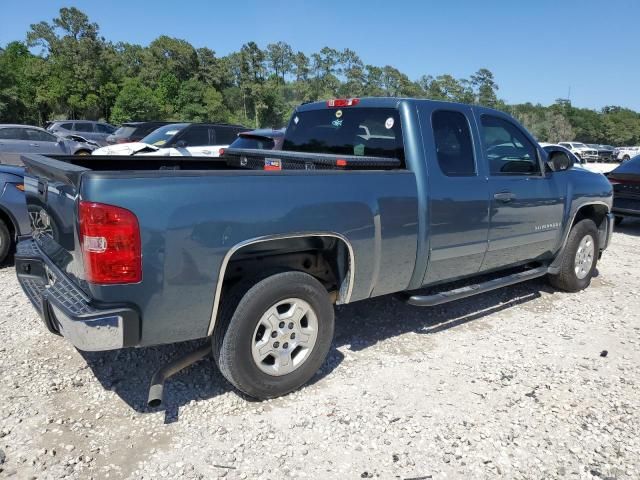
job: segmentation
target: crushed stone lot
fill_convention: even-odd
[[[571,478],[628,479],[640,477],[640,221],[624,220],[598,267],[598,274],[589,289],[576,294],[556,292],[542,279],[430,309],[408,307],[390,296],[337,308],[336,338],[328,360],[311,385],[286,397],[264,402],[249,401],[231,389],[209,358],[191,367],[167,382],[165,411],[145,407],[149,378],[161,363],[198,346],[202,342],[100,353],[80,353],[62,338],[49,334],[19,287],[12,265],[0,270],[0,478],[96,478],[132,479],[183,478],[272,479],[289,477],[317,479],[380,478],[422,479],[463,478]]]

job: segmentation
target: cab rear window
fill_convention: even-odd
[[[294,114],[286,131],[282,150],[304,152],[391,158],[395,158],[404,162],[404,151],[401,126],[398,111],[392,108],[355,108],[345,107],[303,111]]]

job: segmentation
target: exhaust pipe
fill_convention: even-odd
[[[206,345],[183,356],[173,360],[156,371],[152,378],[149,390],[148,401],[148,406],[153,408],[161,406],[163,402],[163,396],[164,384],[167,379],[187,367],[199,361],[211,353],[212,349],[211,343],[209,341]]]

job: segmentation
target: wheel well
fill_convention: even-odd
[[[224,277],[223,284],[225,291],[243,279],[264,275],[264,271],[293,270],[304,272],[313,276],[322,283],[328,292],[336,292],[332,300],[341,303],[348,301],[348,293],[350,289],[352,261],[351,250],[346,241],[338,237],[321,235],[313,235],[301,237],[271,239],[248,244],[234,252],[228,262]]]
[[[579,209],[576,215],[572,226],[578,222],[584,219],[589,219],[593,220],[597,227],[599,227],[609,211],[607,206],[600,204],[591,204],[583,206]]]

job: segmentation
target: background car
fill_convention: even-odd
[[[171,123],[172,122],[152,121],[147,122],[128,122],[124,123],[113,133],[106,138],[106,144],[109,145],[124,143],[138,142],[158,128]]]
[[[566,148],[579,158],[584,159],[588,162],[598,160],[598,151],[595,149],[589,147],[583,143],[579,142],[559,142],[558,144]]]
[[[223,124],[187,123],[173,123],[161,127],[137,142],[112,145],[93,150],[93,155],[146,155],[218,157],[222,148],[227,148],[236,138],[237,134],[245,130],[244,126]]]
[[[85,141],[79,141],[83,138],[72,134],[70,139],[55,135],[39,127],[24,125],[0,124],[0,163],[21,165],[20,155],[25,153],[58,154],[88,155],[98,146],[94,143]]]
[[[587,144],[587,146],[591,148],[596,150],[598,154],[598,159],[601,161],[608,162],[612,160],[614,147],[612,146],[600,144]]]
[[[285,129],[281,129],[277,130],[273,129],[258,129],[250,131],[238,133],[237,137],[229,146],[229,148],[256,149],[277,150],[281,150],[284,137]]]
[[[49,123],[46,129],[51,132],[61,136],[66,136],[75,134],[94,142],[101,146],[107,145],[107,137],[116,131],[116,127],[107,123],[87,120],[63,120]]]
[[[586,160],[580,158],[573,154],[570,150],[565,147],[561,145],[542,142],[538,144],[548,153],[555,151],[559,149],[567,153],[570,159],[573,160],[575,166],[582,168],[584,168],[584,164],[586,164]]]
[[[618,147],[614,149],[613,156],[614,160],[618,161],[623,162],[627,161],[636,156],[640,154],[640,147],[631,146],[629,147]]]
[[[27,235],[30,231],[30,225],[24,193],[24,168],[10,165],[0,165],[0,264],[4,263],[11,253],[15,245],[16,239],[21,235]]]
[[[640,155],[637,155],[619,166],[606,175],[613,187],[614,194],[614,198],[612,211],[615,215],[616,225],[620,224],[625,217],[640,217]]]

